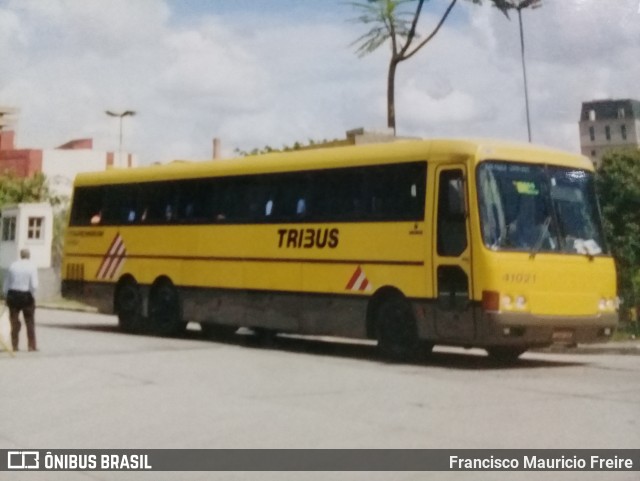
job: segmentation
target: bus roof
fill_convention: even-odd
[[[424,160],[438,162],[456,160],[465,161],[469,159],[476,163],[486,160],[516,161],[573,167],[593,171],[593,164],[589,159],[581,155],[531,144],[485,139],[434,139],[430,140],[400,140],[395,142],[299,151],[280,152],[229,159],[198,161],[177,160],[166,164],[146,166],[129,169],[109,169],[105,171],[77,174],[75,185],[91,185],[146,182],[163,180],[196,178],[210,176],[226,176],[288,172],[366,165],[371,165]]]

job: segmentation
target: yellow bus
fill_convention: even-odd
[[[383,355],[401,360],[437,345],[480,347],[496,358],[513,361],[528,348],[608,340],[618,321],[614,262],[603,236],[591,161],[579,155],[523,144],[478,140],[425,140],[280,153],[226,160],[186,162],[77,175],[66,238],[62,276],[63,295],[96,306],[101,312],[116,313],[122,330],[177,334],[189,322],[199,322],[205,332],[218,334],[244,326],[260,332],[335,336],[376,340]]]

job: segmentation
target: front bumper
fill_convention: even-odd
[[[485,346],[499,346],[522,345],[543,347],[554,344],[575,345],[581,343],[605,342],[610,339],[618,324],[618,312],[603,313],[592,316],[539,316],[526,313],[502,313],[486,312],[482,314],[483,320],[479,334],[481,344]]]

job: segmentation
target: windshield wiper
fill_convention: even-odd
[[[545,238],[548,233],[550,224],[552,219],[551,215],[546,217],[541,229],[539,236],[535,244],[534,244],[530,253],[530,258],[535,258],[535,256],[539,251]]]

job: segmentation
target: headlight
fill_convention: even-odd
[[[502,306],[506,309],[511,309],[512,307],[513,300],[512,299],[509,295],[504,295],[502,298]]]
[[[605,312],[612,312],[618,310],[620,305],[620,301],[618,297],[613,298],[609,298],[603,297],[598,302],[598,310]]]

